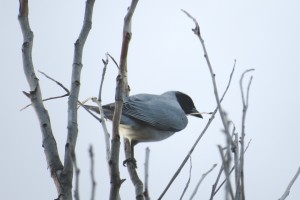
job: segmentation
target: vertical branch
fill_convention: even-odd
[[[228,162],[228,158],[230,154],[230,153],[227,154],[227,158],[225,158],[224,153],[223,155],[222,149],[220,145],[218,145],[218,148],[221,156],[224,169],[224,171],[226,178],[227,182],[226,180],[226,200],[228,199],[228,195],[230,195],[231,199],[233,200],[234,198],[232,187],[232,185],[230,179],[230,173],[229,169],[230,167],[230,163]]]
[[[53,179],[57,189],[57,193],[61,194],[63,190],[63,185],[61,185],[60,176],[63,166],[59,157],[57,146],[52,130],[49,115],[43,104],[41,91],[38,78],[36,77],[33,64],[32,58],[32,54],[33,40],[34,36],[29,24],[28,13],[29,12],[28,5],[28,0],[20,0],[19,14],[18,17],[23,36],[22,54],[23,62],[23,69],[28,83],[30,87],[30,94],[27,95],[30,99],[33,107],[36,113],[40,125],[42,136],[42,146],[44,149],[45,157]]]
[[[92,186],[91,196],[91,200],[95,200],[95,194],[96,184],[94,172],[94,158],[93,147],[94,146],[90,145],[89,152],[91,163],[91,167],[90,171]]]
[[[215,182],[212,188],[212,191],[211,196],[209,200],[213,200],[213,198],[221,188],[227,180],[226,177],[219,186],[220,187],[216,188],[221,174],[224,169],[224,166],[223,163],[220,169],[219,173]],[[248,143],[247,147],[246,147],[244,152],[245,154],[251,142],[251,139]],[[229,172],[230,175],[233,171],[234,169],[235,171],[235,166],[233,166]]]
[[[123,105],[123,97],[128,96],[129,94],[129,90],[127,78],[127,59],[129,44],[132,35],[131,30],[131,20],[137,4],[139,0],[132,0],[132,1],[124,20],[123,33],[123,38],[121,50],[120,62],[119,73],[117,77],[117,82],[115,98],[115,109],[113,118],[112,123],[113,123],[112,128],[113,132],[111,146],[111,154],[109,163],[110,169],[111,186],[110,195],[110,200],[118,199],[119,191],[122,182],[120,178],[119,169],[119,153],[120,145],[119,126]],[[142,198],[144,193],[141,192]]]
[[[223,111],[220,100],[216,82],[215,78],[215,74],[212,67],[208,54],[206,48],[204,41],[201,34],[199,25],[195,18],[190,15],[187,11],[183,10],[182,10],[186,15],[194,21],[196,27],[193,29],[192,29],[195,35],[197,36],[201,43],[204,54],[204,56],[208,66],[212,80],[214,91],[216,101],[219,111],[220,115],[225,131],[225,132],[229,137],[229,129],[228,124],[226,120],[226,117]]]
[[[144,180],[145,185],[144,194],[145,200],[150,200],[149,191],[148,185],[149,171],[149,161],[150,151],[149,147],[146,148],[145,159],[145,165],[144,163],[145,169],[144,167],[145,173],[145,182]]]
[[[240,155],[239,144],[239,140],[238,142],[239,138],[237,137],[239,137],[238,133],[233,133],[234,135],[234,140],[236,148],[234,150],[234,161],[235,175],[236,191],[235,199],[238,200],[240,200],[240,196],[241,186],[239,175],[240,168],[240,164],[239,160],[240,156],[239,153]]]
[[[245,198],[244,183],[244,157],[245,147],[244,143],[245,133],[245,125],[246,115],[248,108],[250,86],[253,78],[252,75],[248,83],[247,89],[246,98],[245,97],[243,86],[243,81],[245,74],[249,72],[254,71],[254,69],[247,69],[242,75],[240,79],[240,86],[242,101],[243,107],[242,122],[241,139],[240,144],[241,142],[240,159],[240,163],[239,167],[238,174],[240,181],[240,191],[236,191],[240,193],[241,197],[242,200],[246,199]]]
[[[70,151],[71,155],[70,156],[72,160],[75,171],[75,180],[74,195],[74,199],[76,200],[80,200],[79,193],[79,179],[80,169],[78,168],[76,156],[75,151],[76,150],[72,149]]]
[[[108,163],[110,155],[111,154],[110,149],[110,145],[109,140],[110,136],[108,132],[108,131],[104,118],[104,114],[102,106],[102,91],[104,80],[105,75],[107,67],[109,61],[108,58],[108,53],[106,56],[106,60],[102,60],[104,64],[101,81],[100,83],[100,87],[98,96],[98,100],[97,100],[93,98],[92,100],[97,103],[97,104],[99,108],[100,113],[99,113],[101,117],[101,123],[104,133],[105,142],[106,146],[106,159]]]
[[[64,171],[64,173],[66,178],[65,183],[70,187],[63,193],[69,195],[71,191],[72,184],[73,172],[72,160],[70,156],[70,152],[73,148],[75,150],[78,132],[77,113],[77,105],[80,87],[80,78],[82,66],[82,62],[83,50],[84,45],[92,26],[92,20],[93,8],[95,0],[87,0],[85,9],[84,22],[79,36],[75,43],[73,62],[72,68],[71,87],[70,94],[68,102],[68,124],[67,128],[68,130],[67,141],[65,147]]]

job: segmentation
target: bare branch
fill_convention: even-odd
[[[82,65],[83,48],[86,40],[91,29],[92,24],[92,20],[93,8],[95,0],[86,0],[86,5],[85,9],[84,20],[82,28],[78,38],[75,43],[73,62],[72,68],[71,85],[70,94],[68,104],[68,124],[67,128],[68,130],[67,141],[65,147],[64,173],[67,180],[66,181],[70,188],[67,192],[68,194],[71,189],[72,185],[73,168],[72,164],[72,160],[70,157],[70,147],[75,149],[76,145],[77,137],[78,133],[77,114],[77,106],[80,87],[80,80]]]
[[[211,168],[211,170],[210,168],[207,172],[203,174],[201,178],[197,184],[190,198],[190,200],[192,200],[196,194],[200,185],[207,175],[214,170],[214,169],[217,165],[218,164],[214,164]]]
[[[216,188],[221,175],[224,169],[223,163],[220,169],[219,173],[215,182],[212,188],[212,191],[211,196],[209,200],[213,200],[213,198],[218,192],[225,183],[228,180],[225,178],[217,189]],[[245,154],[248,149],[252,140],[250,139],[246,147],[244,152]],[[235,166],[233,166],[230,171],[229,174],[230,175],[233,171],[235,168]]]
[[[105,76],[107,67],[109,62],[108,56],[108,52],[106,55],[106,60],[102,60],[104,65],[101,78],[100,87],[98,97],[98,101],[102,102],[102,90]]]
[[[234,151],[234,167],[231,169],[235,168],[235,179],[236,191],[235,198],[236,200],[240,200],[240,197],[241,185],[239,172],[240,166],[240,156],[239,141],[239,137],[238,133],[234,133],[234,141],[236,145],[236,147]]]
[[[216,193],[216,188],[220,179],[221,176],[224,168],[223,165],[221,165],[218,175],[215,182],[212,186],[212,190],[211,195],[209,200],[213,200],[213,198]],[[224,181],[222,185],[226,182]]]
[[[70,151],[71,155],[70,156],[72,160],[75,171],[75,180],[74,195],[74,199],[76,200],[80,200],[79,191],[79,179],[80,169],[78,168],[76,156],[74,148],[70,147],[71,150]]]
[[[98,100],[95,98],[91,99],[93,100],[93,102],[97,103],[99,109],[99,113],[101,117],[101,123],[104,133],[105,142],[106,148],[106,158],[107,162],[109,162],[110,154],[111,154],[110,143],[109,138],[110,140],[110,135],[107,128],[104,118],[104,113],[102,107],[102,91],[105,75],[108,63],[109,63],[108,54],[107,52],[106,56],[106,60],[102,62],[104,63],[104,65],[102,74],[101,79],[99,92],[98,96]]]
[[[66,91],[68,95],[70,93],[68,89],[61,83],[57,81],[53,78],[52,78],[45,73],[39,70],[37,71],[42,74],[47,78],[53,81],[54,82]]]
[[[91,200],[95,200],[96,183],[95,179],[94,168],[94,158],[93,147],[94,146],[90,145],[89,152],[91,163],[90,175],[91,175],[92,190],[91,191]]]
[[[201,35],[199,24],[198,24],[196,19],[190,15],[187,11],[183,10],[182,10],[186,15],[194,21],[196,27],[193,30],[193,31],[197,36],[199,39],[201,43],[204,54],[204,56],[208,66],[212,80],[216,102],[217,103],[221,119],[224,127],[225,132],[229,137],[229,128],[226,119],[225,115],[221,106],[221,104],[218,91],[216,82],[215,78],[215,74],[213,71],[213,69],[208,55],[204,41],[204,40]]]
[[[197,145],[207,130],[214,118],[218,110],[218,107],[216,107],[209,120],[197,139],[184,159],[181,164],[176,171],[166,187],[158,199],[161,200],[170,187],[179,174],[186,163],[189,157],[190,157],[194,150]],[[231,72],[229,80],[226,88],[220,100],[220,102],[222,102],[228,90],[232,80],[233,75],[235,68],[235,63]]]
[[[118,198],[119,194],[119,190],[122,182],[120,178],[119,169],[119,152],[120,146],[119,125],[122,112],[123,104],[123,97],[128,96],[129,92],[127,76],[127,59],[129,43],[131,39],[131,20],[136,7],[139,0],[132,0],[131,4],[128,10],[124,20],[123,33],[123,38],[121,50],[120,61],[119,73],[117,78],[117,82],[115,98],[115,107],[114,114],[112,122],[113,122],[113,133],[111,147],[111,154],[109,163],[110,169],[111,186],[110,195],[110,200],[114,200]],[[136,199],[143,199],[143,187],[140,180],[135,178],[138,177],[134,168],[130,162],[127,166],[132,181],[137,180],[139,181],[134,183],[136,194]]]
[[[145,162],[144,167],[145,165],[145,179],[144,184],[145,182],[144,194],[143,192],[145,200],[150,200],[149,191],[148,185],[149,171],[149,160],[150,150],[148,146],[146,149],[145,158]]]
[[[56,186],[59,195],[60,197],[64,190],[64,185],[61,184],[60,175],[62,171],[63,167],[58,153],[57,146],[55,139],[53,135],[49,115],[43,104],[39,81],[35,74],[32,58],[32,52],[33,40],[34,36],[29,24],[28,15],[28,0],[20,0],[19,16],[18,17],[23,36],[22,55],[23,61],[23,65],[24,73],[27,79],[30,88],[30,92],[29,96],[30,100],[38,118],[41,130],[44,151],[46,158],[47,164],[51,172],[52,177]]]
[[[229,163],[225,157],[222,151],[222,149],[220,145],[218,145],[218,148],[221,156],[224,169],[224,171],[226,178],[227,181],[225,182],[227,183],[226,188],[226,199],[228,199],[228,193],[231,197],[231,199],[234,199],[233,191],[232,189],[232,185],[230,179],[229,166],[230,168]]]
[[[285,200],[288,195],[289,195],[291,188],[292,187],[294,183],[297,179],[300,173],[300,167],[299,167],[296,173],[290,182],[286,189],[284,193],[279,199],[280,200]]]
[[[248,109],[249,95],[250,86],[252,82],[252,75],[248,83],[246,99],[245,98],[243,86],[243,81],[245,74],[250,72],[255,70],[253,69],[247,69],[242,75],[240,79],[240,87],[242,99],[243,108],[242,121],[241,142],[240,140],[241,146],[240,162],[238,172],[238,178],[240,181],[240,191],[237,191],[237,194],[241,193],[240,194],[242,200],[246,199],[245,198],[244,181],[244,155],[245,149],[244,145],[245,135],[245,128],[246,114]]]
[[[102,123],[102,119],[100,118],[90,111],[91,110],[95,111],[92,109],[93,108],[98,108],[94,106],[91,108],[92,107],[88,105],[85,105],[79,101],[78,100],[78,104],[82,107],[91,115],[97,120],[101,123]]]
[[[192,159],[190,156],[190,164],[189,173],[189,177],[185,187],[180,198],[180,200],[182,200],[184,195],[186,192],[189,186],[191,178],[192,166]]]
[[[114,58],[115,57],[111,56],[108,52],[107,55],[108,56],[112,59],[114,63],[117,67],[119,70],[119,65],[118,64]]]
[[[62,84],[49,76],[43,72],[39,71],[37,72],[39,72],[45,76],[47,78],[53,81],[61,87],[66,91],[66,94],[59,96],[47,98],[42,100],[44,102],[50,100],[61,98],[65,97],[70,95],[70,93],[68,89]],[[26,109],[27,108],[33,104],[29,104],[24,107],[19,110],[22,111]],[[28,97],[29,97],[24,91],[23,93]]]
[[[249,70],[245,70],[242,74],[240,80],[240,87],[242,99],[243,106],[245,106],[249,103],[248,102],[245,98],[243,87],[243,84],[244,76],[248,73],[255,70],[256,69],[247,69]],[[252,79],[251,77],[249,84],[248,85],[247,94],[247,98],[248,100],[249,91],[249,87],[251,83]]]

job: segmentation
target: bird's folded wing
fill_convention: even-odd
[[[123,109],[123,114],[128,116],[142,121],[158,129],[166,131],[173,131],[177,132],[185,128],[187,124],[187,118],[181,108],[172,104],[172,102],[168,102],[164,99],[154,97],[154,99],[151,98],[147,99],[140,99],[135,96],[134,98],[130,98],[124,102]]]

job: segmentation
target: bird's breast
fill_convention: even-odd
[[[130,140],[134,140],[138,142],[153,142],[163,140],[169,137],[175,133],[175,131],[165,131],[159,130],[151,126],[147,126],[147,125],[140,127],[142,126],[130,126],[122,124],[120,124],[120,134],[122,134],[122,135]]]

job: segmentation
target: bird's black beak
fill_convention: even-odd
[[[200,118],[203,118],[200,112],[196,110],[198,109],[194,108],[193,108],[192,112],[189,114],[192,116]]]

